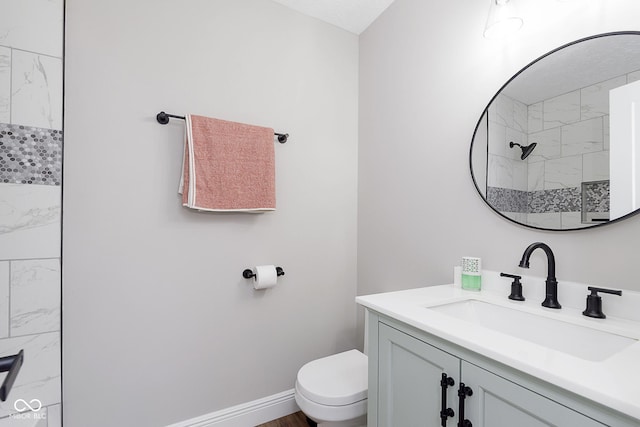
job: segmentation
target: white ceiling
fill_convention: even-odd
[[[575,44],[551,54],[525,70],[505,87],[503,93],[528,105],[617,77],[631,72],[640,70],[640,38],[636,35],[614,35],[616,36],[599,37]]]
[[[394,0],[273,0],[292,9],[302,13],[319,19],[344,29],[355,34],[359,34],[365,30]]]

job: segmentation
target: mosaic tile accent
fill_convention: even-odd
[[[61,182],[62,160],[62,142],[63,138],[62,131],[18,125],[0,123],[0,183],[51,185],[59,186]]]
[[[585,212],[610,212],[610,184],[608,180],[606,181],[602,181],[586,182],[582,183],[583,195],[585,203]]]
[[[487,187],[487,200],[491,206],[501,212],[509,212],[528,213],[528,205],[527,201],[529,192],[525,191],[496,187]]]
[[[487,201],[496,209],[501,212],[536,214],[567,212],[582,212],[582,196],[586,197],[585,204],[586,212],[594,212],[605,213],[610,211],[609,181],[583,182],[583,189],[577,187],[526,192],[524,191],[494,187],[487,187]]]
[[[580,188],[576,187],[564,188],[529,192],[528,209],[528,213],[541,213],[564,212],[581,212],[581,193]]]

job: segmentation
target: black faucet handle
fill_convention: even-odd
[[[500,277],[508,277],[513,279],[511,286],[511,293],[508,298],[512,300],[519,301],[524,301],[525,299],[522,294],[522,283],[520,282],[521,276],[517,275],[509,274],[500,272]]]
[[[602,288],[589,286],[587,290],[591,291],[591,295],[593,295],[597,296],[598,291],[599,292],[617,295],[620,296],[622,295],[622,290],[617,290]]]
[[[621,296],[623,291],[619,290],[616,290],[594,287],[589,286],[588,290],[592,292],[587,296],[586,303],[586,308],[582,314],[588,317],[605,319],[607,317],[602,311],[602,300],[598,293],[598,292],[611,294]]]

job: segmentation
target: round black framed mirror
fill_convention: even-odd
[[[627,218],[637,213],[640,206],[640,168],[640,107],[640,73],[640,32],[624,31],[596,35],[568,43],[534,60],[505,83],[487,105],[476,126],[472,139],[469,158],[471,173],[475,187],[485,202],[497,213],[513,222],[536,229],[551,230],[575,230],[604,225]]]

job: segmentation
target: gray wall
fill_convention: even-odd
[[[557,2],[553,0],[528,1],[531,10],[522,32],[508,40],[488,41],[481,37],[488,5],[480,1],[430,3],[422,0],[397,0],[360,39],[360,65],[357,37],[264,0],[191,0],[187,5],[169,1],[67,0],[64,227],[63,236],[64,384],[65,420],[70,426],[165,425],[292,388],[296,370],[308,360],[354,346],[356,277],[360,294],[450,282],[452,269],[463,255],[482,256],[485,269],[513,271],[525,246],[539,239],[551,244],[558,258],[558,278],[639,290],[627,266],[635,263],[635,236],[640,230],[640,217],[595,230],[558,233],[539,232],[513,225],[492,212],[477,195],[468,172],[468,146],[476,121],[491,96],[512,74],[534,58],[565,42],[595,33],[636,27],[640,8],[636,0]],[[213,215],[190,212],[180,206],[177,192],[183,123],[159,126],[153,116],[162,109],[179,114],[190,112],[276,128],[292,134],[289,144],[276,146],[278,212],[264,215]],[[277,288],[256,294],[239,275],[246,266],[269,263],[281,264],[287,273]],[[531,272],[543,275],[543,257],[535,254]],[[546,7],[561,8],[554,17]]]
[[[64,422],[70,426],[162,426],[294,388],[295,372],[307,361],[355,346],[356,253],[358,37],[265,0],[192,0],[186,3],[167,0],[67,0],[63,264],[64,358]],[[176,114],[193,113],[264,126],[292,134],[287,145],[276,144],[277,212],[258,215],[197,213],[181,207],[177,189],[182,153],[183,123],[175,120],[165,127],[156,123],[155,114],[162,110]],[[262,264],[278,264],[287,272],[276,288],[256,293],[240,275],[244,268]]]
[[[519,33],[504,40],[487,40],[482,37],[489,1],[438,2],[437,6],[422,0],[397,0],[360,38],[360,112],[358,258],[358,294],[365,294],[451,282],[453,266],[459,264],[461,256],[482,256],[484,268],[509,272],[522,271],[516,267],[525,247],[536,240],[548,243],[556,254],[558,280],[571,280],[598,285],[640,290],[634,269],[637,262],[640,216],[597,229],[573,232],[541,232],[518,226],[501,218],[485,205],[473,186],[468,167],[469,145],[476,122],[491,97],[515,72],[545,52],[573,40],[597,33],[637,28],[640,5],[636,0],[558,2],[554,0],[521,1],[525,25]],[[544,276],[546,265],[542,251],[532,256],[531,273]]]

